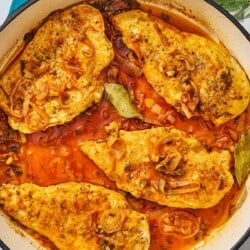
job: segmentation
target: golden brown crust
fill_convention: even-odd
[[[69,182],[47,187],[42,187],[29,183],[19,185],[5,184],[0,187],[0,203],[7,214],[17,220],[22,224],[48,238],[60,249],[72,249],[76,250],[89,249],[102,249],[129,250],[136,246],[140,250],[148,250],[150,241],[149,228],[146,216],[131,209],[123,196],[114,191],[108,190],[103,187],[85,183]]]
[[[52,14],[48,19],[37,31],[34,37],[28,44],[19,57],[17,58],[0,78],[1,94],[1,99],[0,106],[9,116],[9,122],[12,127],[24,133],[29,133],[45,129],[51,126],[62,124],[71,120],[76,116],[101,99],[103,91],[103,87],[98,77],[103,68],[107,66],[113,58],[114,53],[111,44],[106,37],[104,31],[104,23],[101,13],[96,9],[88,5],[80,4],[62,11],[58,11]]]
[[[80,144],[81,150],[92,159],[95,163],[111,180],[115,181],[118,188],[130,192],[133,196],[153,201],[160,204],[172,207],[191,208],[206,208],[216,205],[230,189],[233,184],[233,178],[230,172],[230,153],[226,150],[206,152],[206,150],[197,139],[183,132],[172,127],[159,127],[150,129],[137,131],[119,131],[117,135],[109,137],[107,141],[85,141]]]
[[[243,70],[232,56],[228,52],[224,47],[219,45],[212,41],[200,36],[180,31],[159,19],[139,10],[132,10],[132,11],[121,13],[113,18],[113,23],[118,30],[122,33],[124,43],[133,51],[135,52],[143,64],[144,73],[146,78],[156,91],[159,94],[164,98],[166,102],[174,106],[178,111],[182,113],[188,118],[195,116],[201,116],[203,119],[212,121],[216,125],[220,125],[229,120],[234,118],[244,111],[249,102],[250,94],[250,87],[249,82]]]

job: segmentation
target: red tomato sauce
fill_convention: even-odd
[[[68,124],[51,128],[43,132],[38,132],[27,136],[27,142],[22,145],[20,156],[19,164],[22,168],[23,175],[1,178],[1,182],[15,181],[19,183],[28,182],[32,182],[44,186],[70,181],[82,182],[82,181],[105,186],[105,187],[116,190],[115,184],[107,178],[103,172],[86,156],[81,152],[78,145],[80,141],[103,139],[106,137],[105,126],[115,120],[121,122],[122,128],[127,130],[142,129],[153,126],[153,125],[134,119],[125,119],[120,117],[116,112],[112,105],[104,98],[99,104],[79,116]],[[135,199],[128,194],[128,200],[132,207],[137,210],[146,214],[149,220],[151,236],[151,250],[166,249],[188,249],[195,245],[209,235],[214,228],[226,222],[234,210],[236,199],[239,193],[239,187],[235,184],[230,192],[214,207],[206,209],[181,209],[164,207],[148,201]],[[237,121],[241,119],[240,117],[232,121],[220,128],[213,128],[206,126],[197,119],[188,120],[173,111],[173,115],[175,120],[173,124],[166,121],[164,125],[172,125],[190,133],[202,140],[210,147],[226,148],[228,149],[234,144],[234,140],[230,136],[230,140],[217,144],[218,135],[229,137],[228,129],[231,128],[237,131]],[[181,232],[165,233],[162,229],[162,223],[161,218],[167,213],[179,216],[180,227],[187,223],[191,223],[194,218],[199,222],[198,228],[192,229],[192,224],[189,230],[194,230],[196,234],[191,237],[185,238]],[[161,107],[171,112],[172,108],[162,102],[155,92],[152,96],[152,89],[145,85],[140,90],[140,83],[141,79],[139,79],[139,84],[134,87],[135,92],[144,91],[146,96],[154,97]],[[246,129],[249,124],[249,109],[241,115],[244,116],[245,122],[242,129]]]

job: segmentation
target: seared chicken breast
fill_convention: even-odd
[[[116,15],[113,19],[113,23],[118,30],[122,33],[123,40],[127,47],[135,53],[143,66],[144,74],[147,80],[152,86],[156,92],[164,98],[166,102],[174,106],[178,111],[182,113],[188,118],[195,116],[200,116],[207,121],[211,121],[218,126],[237,116],[244,111],[249,102],[250,94],[250,87],[249,82],[243,70],[237,62],[223,46],[198,35],[180,31],[164,22],[158,18],[139,10],[134,10]]]
[[[70,182],[47,187],[40,187],[34,184],[28,183],[20,185],[4,184],[0,187],[0,203],[6,213],[17,220],[26,227],[30,228],[51,240],[59,249],[68,250],[80,250],[111,249],[130,250],[132,249],[145,250],[149,248],[150,240],[149,228],[146,216],[131,209],[123,196],[115,191],[108,190],[103,187],[85,183],[80,183]]]
[[[130,192],[133,196],[146,199],[165,206],[184,208],[205,208],[213,206],[217,204],[231,188],[233,183],[233,178],[230,172],[230,153],[225,150],[208,152],[198,140],[184,132],[171,127],[159,127],[155,128],[137,131],[126,131],[112,132],[110,137],[105,141],[85,141],[80,144],[81,149],[111,180],[115,181],[118,188]]]
[[[9,123],[11,127],[24,133],[30,133],[70,121],[76,116],[101,99],[103,91],[102,83],[99,78],[100,73],[110,62],[113,58],[114,54],[112,46],[105,35],[104,30],[104,23],[101,13],[96,9],[88,5],[80,4],[64,10],[57,11],[50,16],[37,31],[32,39],[27,45],[20,55],[0,77],[0,107],[9,115]]]

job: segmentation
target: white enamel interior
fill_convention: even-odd
[[[193,1],[187,0],[139,0],[167,8],[169,3],[173,6],[177,6],[178,9],[196,18],[215,39],[222,42],[228,48],[231,53],[240,63],[250,79],[250,43],[238,28],[227,18],[220,12],[203,0],[197,0]],[[62,0],[58,1],[46,0],[41,0],[36,2],[26,9],[6,26],[0,33],[0,58],[5,58],[7,53],[13,49],[22,39],[24,34],[28,32],[33,28],[44,18],[51,12],[57,9],[64,8],[72,4],[83,1],[75,0]],[[246,232],[250,225],[250,179],[249,177],[245,187],[246,198],[232,218],[222,227],[215,232],[211,238],[207,241],[198,249],[230,249],[242,236]],[[16,233],[16,229],[7,221],[4,215],[0,213],[0,238],[9,246],[11,250],[15,250],[26,249],[24,250],[38,249],[36,243],[30,244],[31,238],[25,235],[21,236],[20,233]]]
[[[3,0],[5,1],[0,1],[0,25],[4,22],[7,17],[9,13],[9,10],[11,6],[12,0]]]

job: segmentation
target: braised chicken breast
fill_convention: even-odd
[[[145,250],[149,248],[150,240],[149,228],[146,216],[131,209],[123,196],[115,191],[108,190],[103,187],[85,183],[69,182],[47,187],[41,187],[34,184],[28,183],[20,185],[4,184],[0,187],[0,203],[6,213],[27,227],[30,228],[51,240],[58,249],[82,250],[109,249],[132,250],[131,249]]]
[[[124,44],[136,54],[143,68],[144,74],[147,80],[152,86],[156,92],[164,98],[166,102],[174,106],[180,112],[188,118],[195,116],[200,116],[207,121],[211,121],[218,126],[237,116],[245,110],[249,102],[250,94],[250,87],[249,82],[243,70],[237,62],[228,52],[223,46],[198,35],[180,31],[160,19],[140,10],[134,10],[114,16],[113,21],[114,26],[122,33]]]
[[[184,132],[178,130],[173,127],[159,127],[150,129],[135,131],[128,131],[120,130],[118,133],[114,125],[111,125],[110,136],[106,141],[85,141],[80,144],[81,149],[111,180],[115,181],[118,188],[130,192],[134,197],[143,198],[164,205],[171,207],[188,208],[206,208],[216,205],[230,189],[233,183],[233,178],[230,172],[230,153],[225,150],[208,152],[198,140]]]
[[[84,4],[80,4],[64,10],[57,11],[50,15],[46,21],[38,29],[33,38],[27,45],[20,55],[0,77],[0,107],[9,115],[9,123],[11,127],[24,133],[30,133],[45,129],[49,127],[70,121],[76,116],[101,99],[103,91],[102,82],[99,77],[100,73],[111,61],[114,55],[113,49],[104,32],[104,23],[101,13],[93,7]]]

